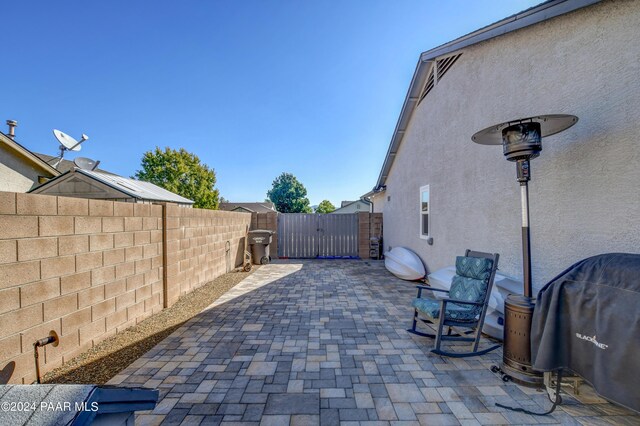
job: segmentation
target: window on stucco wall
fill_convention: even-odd
[[[420,188],[420,238],[428,238],[430,230],[429,215],[429,200],[430,196],[429,185],[425,185]]]

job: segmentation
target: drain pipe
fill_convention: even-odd
[[[39,385],[41,382],[40,375],[39,360],[38,347],[43,347],[52,343],[54,347],[57,347],[59,343],[59,337],[55,331],[50,331],[49,336],[44,338],[40,339],[33,343],[34,351],[34,355],[36,374],[36,381]]]

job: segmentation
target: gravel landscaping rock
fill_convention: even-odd
[[[230,289],[260,267],[255,264],[251,272],[236,271],[222,275],[211,282],[182,297],[172,306],[132,327],[101,342],[91,349],[45,375],[42,380],[43,383],[104,384],[121,371],[169,335],[184,323],[199,313]]]

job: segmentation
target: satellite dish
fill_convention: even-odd
[[[80,145],[85,139],[83,134],[83,139],[79,142],[72,137],[61,131],[54,128],[53,133],[56,138],[64,148],[64,150],[76,151],[80,151],[81,147]]]
[[[96,161],[89,158],[83,157],[78,157],[73,160],[73,161],[77,168],[84,170],[92,171],[96,169],[100,161]]]
[[[65,151],[80,151],[81,147],[81,143],[89,139],[86,134],[82,134],[80,142],[72,137],[65,133],[54,128],[53,133],[55,137],[60,143],[59,147],[60,151],[59,157],[57,161],[54,165],[54,168],[58,166],[63,158]]]

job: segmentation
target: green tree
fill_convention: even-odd
[[[149,151],[144,154],[141,161],[141,170],[136,171],[135,178],[152,183],[194,201],[194,208],[217,209],[219,201],[219,191],[214,188],[216,181],[215,171],[205,164],[195,155],[183,149],[175,150],[167,147],[163,151],[158,147],[153,151]]]
[[[328,200],[322,200],[316,209],[316,213],[323,214],[331,213],[335,210],[335,206]]]
[[[285,213],[312,213],[309,200],[306,196],[307,192],[306,188],[297,179],[293,174],[287,173],[283,173],[273,181],[271,189],[267,193],[268,198],[273,202],[278,212]]]

